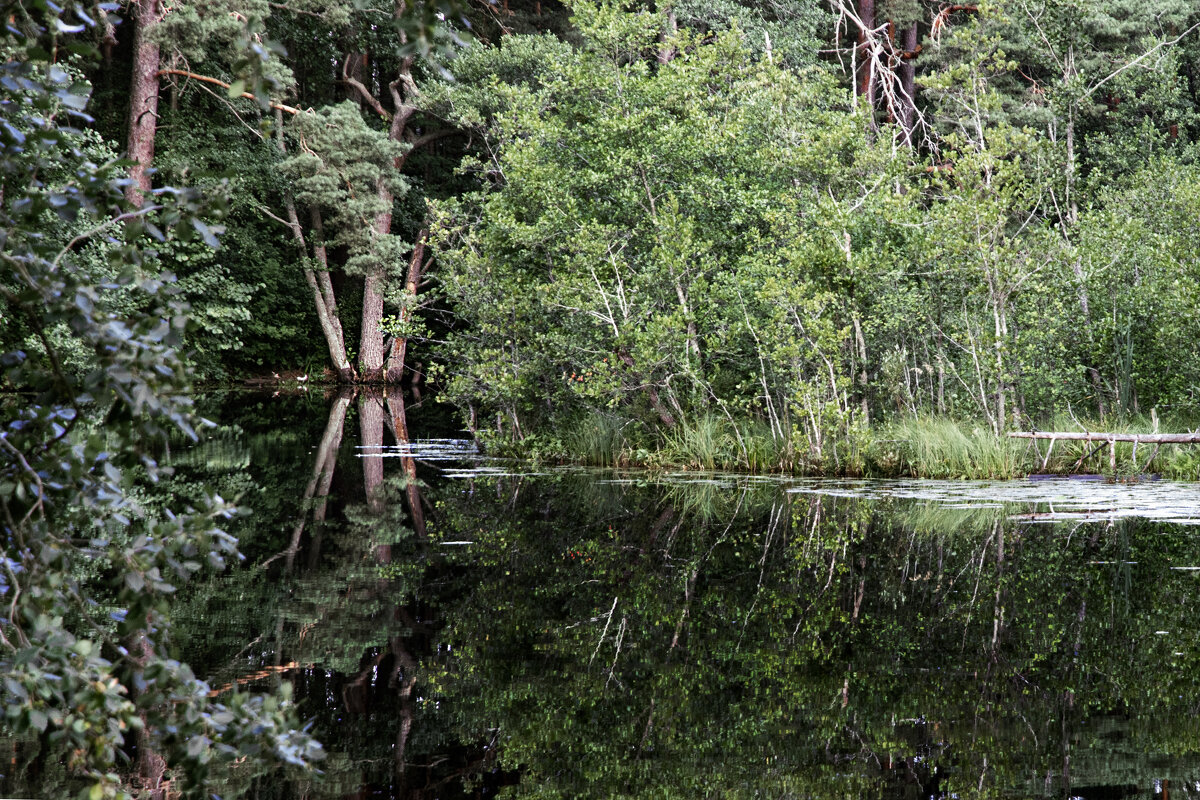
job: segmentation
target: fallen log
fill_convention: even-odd
[[[1007,434],[1010,438],[1066,440],[1104,442],[1127,442],[1161,444],[1174,443],[1179,444],[1200,443],[1200,433],[1166,434],[1135,434],[1100,432],[1059,432],[1018,431]]]

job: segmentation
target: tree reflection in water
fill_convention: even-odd
[[[234,669],[236,681],[291,680],[329,751],[323,777],[230,775],[228,788],[261,797],[422,797],[489,796],[502,788],[513,796],[808,796],[812,797],[1127,796],[1155,791],[1186,797],[1200,775],[1195,679],[1200,653],[1194,572],[1177,568],[1200,563],[1200,547],[1188,527],[1137,520],[1052,524],[1016,519],[1012,508],[949,509],[929,502],[791,494],[772,481],[691,476],[687,482],[579,470],[520,475],[505,466],[447,478],[411,439],[402,398],[361,393],[334,397],[304,484],[263,488],[260,496],[303,491],[280,550],[265,552],[262,520],[243,547],[264,549],[255,566],[215,581],[194,600],[196,624],[241,632],[256,657],[208,656],[216,674]],[[351,413],[359,414],[358,442],[342,432]],[[233,602],[243,592],[257,592],[254,603]]]

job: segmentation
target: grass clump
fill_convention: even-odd
[[[908,417],[891,422],[876,435],[871,471],[886,474],[904,474],[916,477],[952,479],[1008,479],[1024,474],[1024,464],[1021,455],[1022,446],[1007,438],[998,437],[988,428],[947,418],[921,417]]]
[[[639,436],[641,425],[635,420],[602,413],[592,413],[580,419],[570,427],[563,437],[566,457],[570,460],[596,466],[610,467],[644,463],[647,453],[640,445]]]
[[[675,466],[706,470],[729,469],[742,466],[736,433],[728,420],[713,414],[705,414],[694,418],[683,420],[665,434],[663,447],[659,455],[663,462]]]

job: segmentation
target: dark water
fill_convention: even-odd
[[[328,752],[319,777],[230,771],[215,791],[263,798],[648,797],[964,798],[969,797],[1193,797],[1200,791],[1200,487],[1176,484],[1108,485],[786,481],[706,475],[659,476],[523,465],[477,457],[435,410],[357,399],[227,397],[209,401],[208,413],[222,424],[206,444],[177,456],[178,482],[217,487],[254,512],[237,523],[246,565],[192,586],[182,595],[175,636],[180,652],[217,691],[290,682]]]

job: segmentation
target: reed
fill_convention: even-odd
[[[571,426],[563,437],[563,444],[566,451],[564,455],[569,460],[591,465],[609,467],[636,464],[638,423],[634,420],[601,413],[591,413]]]
[[[659,454],[665,464],[704,470],[733,469],[743,466],[739,451],[738,437],[729,421],[723,417],[709,413],[681,420],[678,425],[665,434],[662,449]]]
[[[980,425],[947,418],[921,417],[907,417],[890,423],[878,432],[875,450],[888,452],[893,456],[884,463],[876,459],[870,472],[888,474],[907,474],[915,477],[973,479],[999,479],[1015,477],[1025,472],[1020,445],[1006,438],[997,437],[991,430]]]
[[[554,449],[563,460],[604,467],[640,466],[666,469],[886,477],[902,476],[939,479],[1011,479],[1035,473],[1109,472],[1109,451],[1106,444],[1060,440],[1047,455],[1048,443],[997,436],[981,421],[925,416],[906,416],[881,425],[859,429],[828,439],[826,463],[813,464],[798,455],[794,441],[774,435],[764,422],[707,413],[686,417],[670,430],[657,430],[638,420],[593,411],[573,421]],[[1176,445],[1140,446],[1136,454],[1129,444],[1118,444],[1116,475],[1136,475],[1148,472],[1179,480],[1200,480],[1200,447]],[[1061,414],[1039,423],[1038,429],[1064,431],[1101,431],[1121,433],[1183,432],[1200,428],[1200,420],[1176,415],[1156,420],[1148,416],[1111,417],[1101,420]]]

